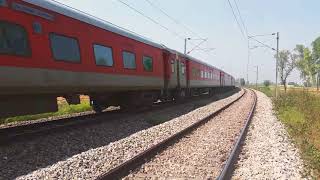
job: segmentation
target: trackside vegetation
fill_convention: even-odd
[[[313,169],[313,175],[316,178],[320,178],[320,94],[319,94],[305,90],[294,90],[289,88],[287,92],[285,93],[282,91],[277,99],[274,98],[274,89],[270,89],[270,87],[262,86],[255,88],[273,99],[274,109],[278,118],[286,127],[289,134],[292,138],[297,147],[300,149],[301,155],[307,165],[308,169]]]
[[[302,157],[307,163],[310,168],[314,169],[315,176],[319,178],[320,176],[320,95],[305,91],[289,91],[289,92],[281,94],[279,98],[274,100],[274,105],[278,118],[284,123],[287,128],[288,132],[293,138],[297,146],[300,148]]]
[[[13,117],[8,118],[0,119],[0,124],[5,124],[13,122],[24,121],[34,120],[38,119],[51,117],[64,115],[81,112],[93,110],[92,109],[90,105],[89,100],[85,99],[81,99],[81,104],[75,105],[70,105],[65,101],[58,101],[58,111],[56,112],[39,114],[33,115],[29,115]]]
[[[260,87],[255,88],[257,87],[250,87],[253,88],[264,93],[265,94],[269,97],[272,97],[274,94],[274,90],[273,92],[269,86],[258,86]]]

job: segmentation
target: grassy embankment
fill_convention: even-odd
[[[273,98],[274,108],[276,112],[278,117],[281,121],[286,127],[288,132],[291,136],[296,144],[300,149],[302,157],[310,168],[314,169],[316,177],[320,178],[320,94],[306,90],[298,90],[291,89],[285,94],[282,90],[278,99]],[[263,92],[269,97],[273,97],[274,91],[268,87],[259,87],[258,89]]]
[[[0,119],[0,124],[4,124],[12,122],[23,121],[34,120],[38,119],[51,117],[69,114],[87,111],[93,110],[92,109],[90,105],[89,100],[88,98],[81,98],[81,104],[75,105],[69,105],[64,99],[60,98],[58,98],[58,109],[60,109],[56,112],[39,114],[33,115],[29,115],[13,117],[2,119]]]

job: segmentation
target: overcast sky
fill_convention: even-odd
[[[204,43],[201,48],[217,48],[212,52],[195,51],[191,52],[191,55],[226,71],[232,74],[237,78],[241,77],[246,78],[247,56],[247,40],[242,34],[234,18],[230,7],[227,0],[149,0],[178,21],[180,25],[176,23],[163,14],[157,9],[149,5],[147,0],[121,0],[137,9],[158,22],[170,30],[170,32],[129,8],[117,0],[58,0],[58,1],[93,15],[152,39],[169,47],[183,52],[184,42],[183,37],[200,38],[208,38],[208,42]],[[280,33],[280,49],[293,49],[296,44],[303,44],[309,46],[313,40],[320,35],[320,14],[319,10],[320,4],[320,0],[311,0],[305,1],[301,0],[230,0],[236,13],[235,1],[237,2],[239,8],[248,31],[249,35],[268,34],[279,31]],[[250,82],[255,81],[256,75],[254,66],[259,65],[259,81],[268,80],[274,81],[275,77],[275,65],[274,52],[266,48],[257,48],[251,51],[249,70],[249,78]],[[271,36],[257,38],[272,47],[276,47],[276,42],[275,37]],[[294,72],[288,80],[300,82],[298,72]],[[188,45],[188,51],[194,47],[190,43],[197,44],[198,41],[190,41]],[[251,40],[251,48],[258,44]],[[179,37],[173,33],[179,34]]]

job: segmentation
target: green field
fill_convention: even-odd
[[[257,89],[272,98],[274,104],[274,108],[278,117],[281,121],[286,127],[288,132],[291,136],[295,143],[300,149],[302,158],[305,160],[309,169],[313,169],[316,177],[320,178],[320,96],[314,90],[304,89],[294,89],[292,88],[286,93],[283,91],[280,92],[280,96],[276,100],[274,97],[274,89],[267,87],[258,87]]]

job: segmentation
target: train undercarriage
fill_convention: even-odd
[[[204,94],[208,94],[212,96],[219,93],[230,90],[235,87],[228,87],[201,88],[183,89],[164,90],[138,91],[130,91],[102,93],[97,93],[87,94],[90,98],[90,105],[92,106],[93,110],[99,113],[110,106],[119,106],[126,109],[133,109],[146,106],[151,106],[155,102],[160,101],[164,102],[165,101],[182,100],[191,96],[198,96]],[[18,95],[0,96],[0,118],[3,118],[16,116],[36,114],[58,111],[57,98],[61,96],[65,98],[68,104],[80,104],[80,94],[62,95],[52,94],[48,95],[46,94],[44,95]]]

